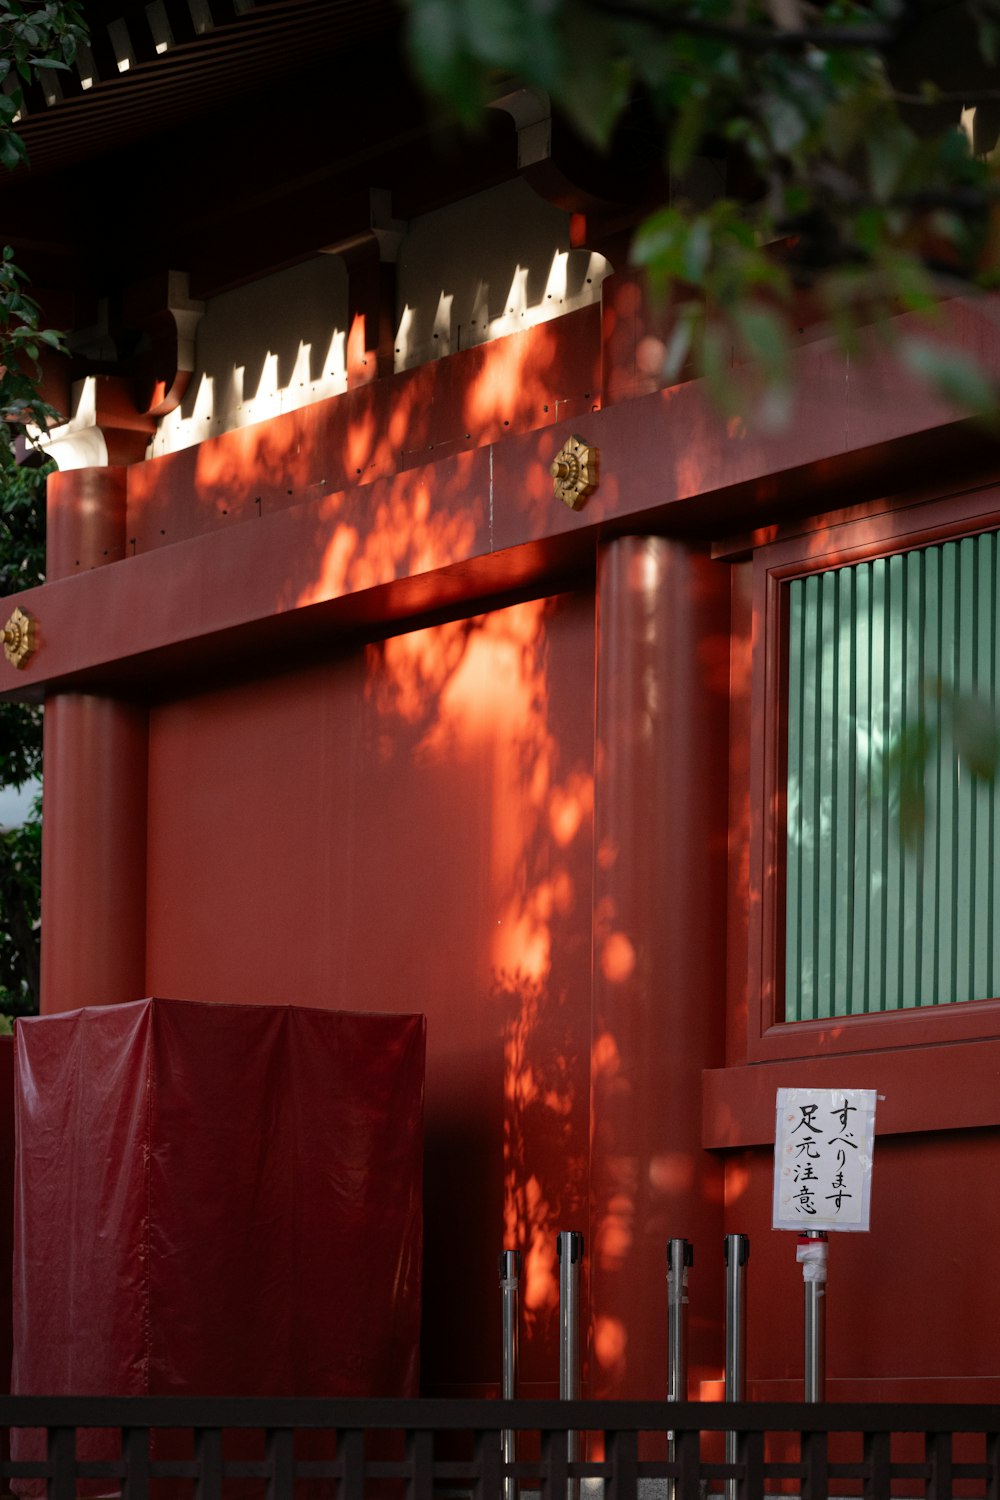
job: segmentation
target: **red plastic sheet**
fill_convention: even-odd
[[[407,1395],[417,1391],[422,1221],[421,1217],[424,1017],[343,1014],[299,1008],[217,1005],[156,999],[23,1021],[17,1024],[13,1392],[27,1394]]]

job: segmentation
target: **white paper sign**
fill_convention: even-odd
[[[869,1230],[876,1094],[875,1090],[785,1088],[777,1090],[772,1228],[779,1229],[859,1232]]]

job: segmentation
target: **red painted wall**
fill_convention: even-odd
[[[753,778],[768,721],[779,713],[778,685],[765,670],[766,625],[759,586],[766,553],[733,567],[730,748],[730,868],[726,1066],[704,1074],[703,1139],[726,1163],[726,1231],[750,1234],[747,1341],[749,1394],[752,1399],[800,1399],[803,1374],[803,1285],[792,1233],[771,1231],[775,1089],[782,1086],[875,1088],[878,1094],[870,1232],[830,1235],[827,1319],[827,1392],[830,1400],[1000,1400],[1000,1361],[990,1331],[1000,1314],[1000,1284],[994,1267],[1000,1209],[990,1188],[1000,1160],[1000,1052],[995,1001],[792,1026],[774,1020],[765,1003],[779,960],[761,938],[762,906],[784,878],[779,836],[768,844],[768,858],[754,862],[755,841],[763,842],[774,803]],[[833,518],[788,525],[782,547],[837,563],[848,544],[877,550],[995,524],[996,491],[985,489],[948,497],[922,495],[908,508],[904,498]],[[693,1274],[692,1307],[702,1298],[701,1279],[722,1275],[721,1245],[718,1258]]]
[[[12,1339],[12,1320],[11,1287],[9,1271],[13,1257],[14,1127],[14,1050],[12,1037],[0,1037],[0,1258],[4,1273],[0,1277],[0,1393],[8,1393],[10,1386]],[[9,1439],[5,1433],[4,1444]]]
[[[751,1380],[771,1394],[795,1374],[801,1282],[788,1239],[768,1230],[769,1172],[760,1102],[776,1083],[814,1082],[773,1071],[838,1067],[833,1083],[870,1085],[871,1052],[841,1060],[833,1031],[807,1036],[800,1065],[784,1036],[760,1039],[761,908],[775,869],[756,855],[769,797],[755,768],[765,736],[753,689],[766,632],[754,614],[751,565],[730,566],[825,504],[844,504],[861,474],[872,511],[903,525],[898,463],[933,455],[926,483],[946,467],[952,413],[815,343],[796,355],[800,418],[774,438],[723,425],[695,383],[641,395],[642,309],[625,283],[605,288],[601,409],[591,411],[599,330],[592,309],[479,353],[128,470],[124,519],[117,469],[52,485],[53,581],[19,599],[39,617],[43,647],[6,695],[48,694],[45,1010],[148,994],[426,1012],[428,1020],[426,1391],[487,1389],[498,1377],[496,1251],[518,1242],[525,1252],[523,1390],[555,1392],[555,1229],[584,1228],[593,1275],[595,1388],[655,1397],[665,1388],[663,1245],[669,1233],[698,1239],[692,1294],[693,1396],[717,1389],[723,1228],[751,1232]],[[962,1034],[886,1057],[873,1234],[834,1246],[833,1275],[854,1291],[843,1314],[831,1282],[831,1377],[912,1395],[923,1376],[990,1379],[970,1290],[989,1268],[978,1244],[940,1298],[948,1312],[893,1346],[878,1286],[905,1287],[912,1304],[951,1245],[951,1226],[974,1239],[976,1200],[1000,1126],[981,1015],[960,1006]],[[548,464],[571,428],[600,445],[601,485],[579,513],[553,499]],[[351,631],[388,635],[394,624],[598,573],[599,606],[590,588],[361,645]],[[926,1098],[893,1119],[921,1050],[941,1057],[947,1109]],[[900,1277],[898,1230],[923,1213],[928,1254]],[[103,495],[116,536],[89,525],[89,502]]]
[[[1000,1397],[1000,1365],[992,1332],[1000,1318],[1000,1281],[996,1274],[996,1248],[1000,1219],[992,1189],[998,1162],[998,1131],[982,1129],[935,1134],[881,1137],[876,1144],[870,1233],[830,1235],[827,1319],[827,1393],[830,1400],[946,1400],[996,1402]],[[750,1399],[801,1400],[803,1371],[803,1298],[801,1268],[795,1262],[796,1235],[770,1230],[773,1150],[763,1148],[731,1154],[727,1168],[727,1231],[751,1235],[751,1259],[748,1268],[748,1378]],[[692,1304],[698,1303],[698,1282],[721,1269],[721,1253],[717,1266],[707,1265],[693,1282]]]
[[[523,1388],[552,1390],[557,1371],[554,1229],[586,1227],[588,1200],[594,627],[592,592],[523,604],[351,650],[285,675],[163,704],[150,713],[147,992],[205,1000],[296,1003],[361,1010],[425,1012],[428,1017],[423,1390],[481,1389],[499,1374],[497,1252],[519,1242],[525,1252]]]

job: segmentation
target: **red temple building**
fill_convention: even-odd
[[[500,1377],[497,1252],[523,1251],[521,1393],[556,1393],[557,1230],[584,1234],[585,1393],[657,1397],[666,1394],[666,1240],[692,1240],[690,1396],[721,1395],[724,1234],[749,1234],[749,1396],[789,1400],[802,1390],[801,1280],[792,1237],[770,1230],[775,1089],[799,1085],[879,1091],[871,1230],[831,1244],[828,1387],[831,1399],[1000,1400],[997,1168],[1000,1161],[1000,789],[972,781],[945,744],[936,754],[923,847],[905,847],[873,769],[928,678],[999,691],[1000,453],[879,349],[857,362],[807,327],[795,356],[795,413],[775,434],[719,417],[697,379],[662,387],[658,316],[626,258],[629,232],[662,185],[627,141],[610,164],[590,158],[532,94],[514,90],[469,141],[437,122],[408,79],[397,10],[385,0],[158,0],[150,7],[100,0],[80,68],[32,99],[22,128],[32,164],[3,185],[2,226],[55,325],[70,328],[73,360],[51,360],[48,389],[69,420],[50,434],[47,583],[0,604],[34,618],[38,645],[20,665],[0,661],[3,697],[45,703],[43,1014],[159,998],[427,1016],[421,1392],[495,1394]],[[946,309],[946,333],[1000,373],[994,310],[958,300]]]

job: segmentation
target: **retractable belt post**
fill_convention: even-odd
[[[560,1335],[560,1398],[564,1400],[579,1400],[581,1391],[580,1351],[579,1340],[579,1297],[580,1275],[584,1246],[583,1235],[576,1231],[562,1231],[557,1234],[557,1250],[559,1263]],[[568,1436],[568,1461],[575,1462],[578,1455],[578,1435],[572,1431]],[[578,1481],[571,1479],[567,1487],[568,1500],[573,1500],[579,1491]]]
[[[802,1264],[804,1288],[804,1398],[806,1402],[821,1403],[825,1400],[826,1328],[826,1294],[828,1251],[828,1235],[822,1231],[808,1231],[798,1237],[796,1260]]]
[[[693,1264],[693,1245],[682,1237],[668,1240],[667,1251],[668,1334],[668,1367],[667,1400],[682,1401],[687,1399],[687,1333],[688,1311],[688,1273]]]
[[[518,1345],[518,1292],[521,1267],[521,1255],[519,1251],[502,1251],[499,1258],[499,1269],[501,1301],[502,1353],[501,1376],[501,1397],[506,1400],[515,1399],[517,1384]],[[515,1435],[513,1429],[503,1429],[501,1436],[502,1461],[505,1465],[513,1463],[515,1458]],[[508,1476],[503,1480],[503,1500],[516,1500],[516,1480]]]
[[[671,1402],[687,1400],[688,1384],[688,1347],[687,1334],[688,1312],[688,1282],[689,1270],[693,1265],[693,1245],[685,1238],[671,1238],[667,1245],[668,1358],[667,1400]],[[674,1434],[668,1430],[668,1460],[673,1461],[675,1454]],[[674,1479],[667,1479],[667,1500],[674,1500],[676,1487]]]
[[[727,1402],[739,1402],[745,1400],[746,1372],[746,1272],[750,1248],[748,1236],[741,1234],[728,1234],[724,1241],[724,1255],[726,1275],[725,1398]],[[735,1432],[727,1432],[725,1439],[725,1458],[728,1465],[737,1462],[737,1436]],[[725,1481],[726,1500],[737,1500],[738,1482],[734,1477]]]

